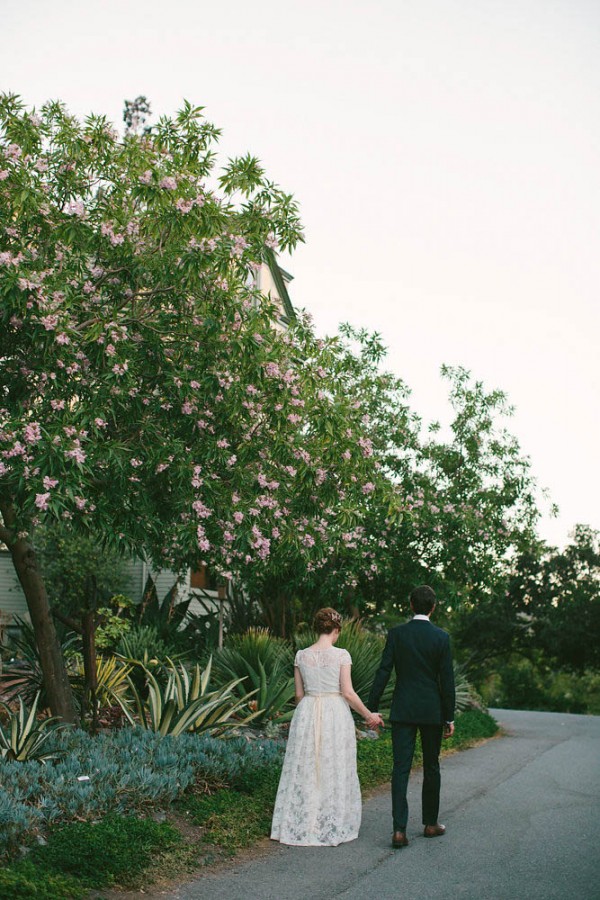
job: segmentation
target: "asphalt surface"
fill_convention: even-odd
[[[507,735],[442,760],[442,806],[439,820],[448,826],[445,837],[425,840],[420,823],[420,773],[411,775],[410,794],[409,846],[401,850],[391,849],[391,802],[387,791],[365,803],[359,840],[333,848],[293,848],[274,844],[272,852],[185,885],[169,895],[174,900],[364,900],[463,898],[485,900],[600,900],[600,718],[552,713],[492,710]]]

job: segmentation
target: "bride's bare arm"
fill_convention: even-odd
[[[372,713],[364,704],[353,688],[351,676],[351,665],[342,665],[340,668],[340,685],[341,693],[351,707],[364,718],[368,725],[379,724],[383,724],[383,720],[378,713]]]
[[[295,693],[295,699],[297,705],[305,694],[304,687],[300,670],[297,666],[294,669]]]

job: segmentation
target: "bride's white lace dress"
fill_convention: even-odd
[[[356,765],[356,739],[354,722],[348,705],[340,693],[340,669],[342,665],[351,665],[351,655],[345,650],[332,647],[325,650],[304,649],[296,654],[295,665],[299,667],[306,693],[296,708],[291,724],[286,752],[273,815],[271,838],[290,845],[315,846],[334,846],[357,838],[361,820],[361,797]]]

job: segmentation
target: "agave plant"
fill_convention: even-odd
[[[178,668],[172,661],[168,660],[166,684],[160,684],[153,672],[143,666],[146,682],[147,696],[139,690],[131,675],[127,677],[135,715],[128,699],[115,693],[115,699],[132,725],[139,724],[144,728],[162,734],[175,736],[188,731],[197,732],[219,730],[229,726],[246,724],[255,717],[256,713],[243,714],[247,709],[254,692],[246,693],[240,698],[233,693],[240,680],[233,681],[213,691],[208,691],[211,668],[211,661],[203,671],[196,664],[192,677],[181,663]]]
[[[456,709],[459,713],[471,708],[482,708],[482,703],[475,690],[468,680],[460,665],[455,662],[454,665],[455,689],[456,693]]]
[[[228,646],[216,652],[214,658],[214,665],[217,681],[223,682],[229,679],[237,679],[238,686],[235,690],[240,694],[251,689],[255,696],[252,705],[256,707],[256,725],[275,719],[280,723],[290,718],[293,712],[291,705],[294,694],[294,687],[292,649],[289,643],[281,639],[272,637],[266,628],[252,628],[242,635],[234,635],[229,639]]]
[[[15,622],[19,630],[19,636],[10,638],[11,649],[15,652],[15,658],[5,665],[1,681],[5,687],[2,692],[5,697],[11,699],[19,695],[23,696],[26,703],[32,703],[38,694],[41,698],[43,708],[46,704],[46,697],[39,654],[32,624],[15,616]],[[78,636],[69,632],[61,641],[61,649],[70,669],[72,666],[73,659],[79,640]]]
[[[96,673],[97,677],[96,698],[98,706],[110,705],[117,695],[124,696],[128,689],[127,677],[132,673],[132,666],[118,657],[112,655],[107,657],[98,656],[96,662]],[[83,660],[79,658],[76,670],[75,685],[80,691],[83,687]]]
[[[43,748],[49,738],[58,731],[71,726],[64,724],[58,724],[60,717],[49,717],[40,721],[36,718],[40,694],[38,692],[29,711],[19,696],[19,712],[13,712],[4,703],[0,703],[0,707],[8,714],[8,724],[3,728],[0,724],[0,756],[10,761],[25,761],[36,760],[44,764],[49,760],[57,758],[60,754],[56,752],[49,752]]]

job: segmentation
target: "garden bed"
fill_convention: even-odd
[[[57,743],[69,755],[52,765],[0,762],[0,821],[4,856],[13,860],[0,871],[0,900],[29,897],[50,900],[86,897],[90,890],[114,887],[135,888],[159,878],[175,879],[227,859],[268,835],[284,747],[282,740],[249,741],[241,737],[226,740],[188,735],[162,738],[146,731],[128,729],[91,739],[82,732],[65,732],[57,737]],[[389,780],[392,764],[391,734],[388,728],[378,740],[361,739],[358,745],[359,774],[363,793]],[[444,754],[465,748],[496,734],[498,726],[488,714],[472,709],[457,718],[455,735],[444,743]],[[28,849],[22,859],[14,857],[24,846]],[[414,765],[421,763],[418,746]]]

